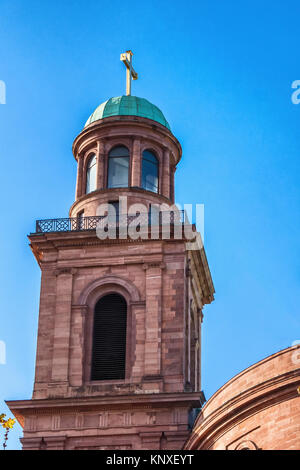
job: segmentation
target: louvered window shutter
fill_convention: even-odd
[[[96,305],[94,315],[93,338],[92,363],[91,380],[103,380],[124,379],[125,377],[126,338],[127,306],[125,299],[121,296],[117,294],[110,294],[101,298]]]

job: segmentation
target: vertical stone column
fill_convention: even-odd
[[[53,271],[53,266],[50,268],[45,268],[42,264],[42,272],[40,297],[39,320],[38,330],[37,349],[36,359],[35,378],[33,398],[45,398],[44,393],[46,393],[47,385],[51,379],[52,357],[51,350],[52,352],[53,336],[54,322],[56,303],[56,277]]]
[[[172,166],[170,172],[170,198],[172,203],[174,204],[175,200],[175,175],[176,167],[174,166]]]
[[[170,198],[170,151],[167,147],[164,151],[163,162],[163,176],[162,193],[164,197]]]
[[[201,389],[201,356],[202,336],[202,330],[203,314],[201,309],[198,309],[197,312],[199,317],[198,324],[198,338],[199,342],[198,355],[198,385],[200,391]]]
[[[189,300],[188,315],[188,367],[187,374],[188,372],[187,380],[190,384],[191,382],[191,351],[192,347],[191,338],[191,317],[190,302]]]
[[[76,195],[76,200],[80,197],[82,196],[83,192],[83,154],[79,154],[78,156],[77,173]]]
[[[83,369],[83,360],[84,352],[83,348],[84,344],[84,321],[87,313],[88,307],[87,305],[72,305],[72,312],[70,340],[69,359],[69,382],[70,386],[76,386],[78,387],[82,385]]]
[[[98,140],[100,141],[97,141],[97,184],[96,188],[99,189],[104,189],[105,168],[104,166],[105,160],[105,144],[102,140]]]
[[[137,301],[131,303],[131,307],[132,321],[130,344],[131,344],[130,356],[127,361],[132,365],[132,380],[136,382],[141,381],[144,374],[144,368],[145,360],[144,356],[145,350],[145,325],[146,305],[145,301]]]
[[[184,303],[185,307],[185,344],[184,351],[185,349],[184,371],[184,375],[185,387],[190,388],[191,376],[191,275],[190,262],[188,259],[186,269],[186,282],[185,280],[186,290]]]
[[[62,269],[56,271],[57,280],[56,295],[56,305],[54,331],[53,351],[52,368],[52,381],[64,385],[68,384],[70,338],[71,316],[72,290],[74,269]]]
[[[199,381],[198,359],[199,340],[198,333],[199,329],[198,325],[198,321],[199,321],[197,313],[197,309],[194,303],[195,302],[193,302],[191,314],[193,321],[193,358],[192,362],[193,366],[193,370],[192,372],[194,379],[194,391],[198,391]]]
[[[145,355],[144,378],[148,380],[152,377],[160,376],[161,370],[161,306],[162,284],[162,271],[163,267],[162,263],[157,263],[149,265],[147,264],[143,267],[146,271],[146,306],[145,329]]]
[[[191,304],[190,295],[188,298],[188,311],[187,313],[188,317],[187,322],[188,320],[188,352],[187,379],[188,383],[191,383],[191,346],[192,348],[191,341],[191,310],[190,306]],[[189,280],[190,282],[190,277]]]
[[[198,362],[199,354],[199,343],[198,338],[195,342],[195,352],[194,350],[195,358],[194,360],[195,364],[195,391],[199,391],[200,390],[199,385],[199,366]]]
[[[140,187],[141,185],[141,162],[142,158],[141,153],[141,143],[140,139],[136,138],[135,137],[133,144],[132,160],[131,171],[131,176],[130,180],[131,182],[131,186]]]

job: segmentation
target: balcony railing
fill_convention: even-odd
[[[175,226],[173,225],[188,223],[187,217],[184,210],[177,210],[179,211],[161,212],[156,214],[152,214],[152,216],[148,213],[133,215],[118,215],[115,220],[106,215],[102,216],[79,217],[71,218],[45,219],[36,221],[36,233],[68,232],[95,231],[99,224],[103,225],[106,221],[106,225],[114,224],[118,227],[123,226],[127,226],[138,217],[140,226],[163,226],[168,225]]]

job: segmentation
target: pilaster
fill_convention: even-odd
[[[136,187],[140,187],[141,185],[141,160],[142,158],[140,150],[141,148],[141,143],[140,139],[136,138],[134,138],[133,145],[132,159],[131,178],[131,186]]]
[[[170,198],[172,203],[174,204],[175,202],[175,175],[176,167],[175,165],[171,167],[170,172]]]
[[[104,184],[105,168],[104,169],[105,163],[105,144],[102,140],[98,140],[97,143],[97,184],[96,188],[98,189],[102,189],[104,188]]]
[[[144,374],[146,379],[149,380],[153,375],[157,380],[160,376],[161,372],[161,306],[162,301],[161,297],[162,293],[162,271],[165,266],[161,263],[152,263],[150,264],[145,264],[144,268],[146,272],[146,306],[145,329],[146,334],[145,341],[145,363]]]
[[[84,156],[83,154],[79,154],[78,157],[77,170],[77,174],[76,193],[76,200],[82,196],[83,192],[83,187],[82,189],[83,183],[83,160]]]
[[[170,151],[167,147],[164,151],[163,164],[163,178],[162,193],[164,197],[170,198]]]
[[[55,272],[57,281],[56,290],[56,307],[54,325],[53,357],[52,360],[52,375],[51,373],[52,382],[68,384],[69,375],[69,359],[70,337],[71,315],[72,292],[73,278],[75,271],[72,269],[60,269]]]
[[[41,276],[41,284],[40,301],[38,333],[36,363],[34,391],[34,396],[39,393],[39,390],[43,389],[50,380],[51,378],[52,358],[50,352],[52,350],[53,342],[53,337],[54,319],[56,304],[56,278],[53,272],[53,268],[43,266]]]
[[[70,340],[69,367],[69,386],[76,386],[80,387],[83,383],[83,362],[82,358],[84,357],[84,328],[85,318],[87,313],[88,307],[87,305],[72,305],[71,331]]]

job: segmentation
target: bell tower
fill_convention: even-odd
[[[31,249],[41,269],[41,287],[35,381],[32,399],[7,402],[9,407],[24,428],[23,449],[181,449],[189,434],[193,409],[201,407],[204,399],[201,390],[201,328],[203,307],[213,300],[214,290],[203,246],[191,247],[185,235],[178,237],[178,228],[188,224],[185,215],[174,208],[174,174],[183,152],[162,112],[147,100],[128,94],[105,101],[94,111],[73,144],[73,152],[77,166],[76,196],[67,218],[36,221],[36,232],[29,235]]]

